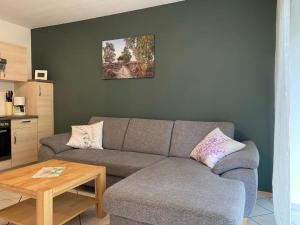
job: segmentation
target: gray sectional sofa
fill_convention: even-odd
[[[165,121],[161,120],[138,119],[103,117],[91,117],[89,124],[104,120],[103,141],[104,150],[80,149],[73,149],[65,145],[69,139],[70,134],[60,134],[41,140],[42,145],[39,152],[39,160],[41,161],[53,158],[106,166],[107,170],[107,180],[108,188],[104,195],[104,207],[111,219],[111,225],[241,225],[243,217],[248,217],[255,204],[257,185],[257,169],[259,161],[259,155],[255,144],[250,141],[243,142],[247,145],[243,150],[232,154],[224,158],[212,169],[194,160],[190,159],[189,155],[192,150],[211,130],[218,127],[228,136],[234,138],[234,124],[225,122]]]

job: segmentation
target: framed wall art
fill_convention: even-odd
[[[102,79],[122,79],[145,78],[150,78],[154,77],[155,57],[154,51],[155,49],[155,39],[154,35],[141,35],[143,36],[138,36],[120,39],[102,41]]]

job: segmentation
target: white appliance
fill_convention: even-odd
[[[5,106],[6,98],[6,92],[0,91],[0,118],[2,115],[2,117],[6,115],[6,108],[5,110],[6,104]]]
[[[17,116],[22,116],[26,114],[25,107],[25,97],[14,97],[13,100],[13,114]]]

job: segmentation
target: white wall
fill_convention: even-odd
[[[31,30],[28,28],[17,25],[1,20],[0,21],[0,41],[6,42],[23,46],[27,48],[28,56],[28,70],[29,78],[30,80],[32,76],[31,67]],[[0,81],[0,91],[10,90],[14,90],[14,86],[13,82]]]
[[[291,80],[292,78],[291,87],[291,106],[290,110],[291,116],[290,130],[291,144],[290,143],[291,151],[291,202],[294,204],[300,204],[300,141],[299,143],[300,135],[300,64],[299,62],[300,56],[300,1],[298,0],[292,0],[291,11],[291,28],[290,32],[291,44],[290,48],[291,50],[290,54],[291,60]]]

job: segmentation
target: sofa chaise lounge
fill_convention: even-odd
[[[42,139],[39,154],[39,161],[47,160],[53,158],[104,166],[107,168],[107,189],[104,195],[104,207],[106,211],[110,215],[111,225],[241,225],[244,218],[248,217],[255,204],[257,189],[257,169],[259,161],[259,155],[255,144],[251,141],[245,141],[245,148],[224,158],[212,169],[190,158],[190,152],[209,132],[218,127],[229,137],[234,138],[234,124],[226,122],[173,121],[129,118],[91,117],[89,124],[104,120],[103,135],[103,144],[104,150],[82,149],[74,149],[66,145],[70,137],[69,133],[61,134]]]

